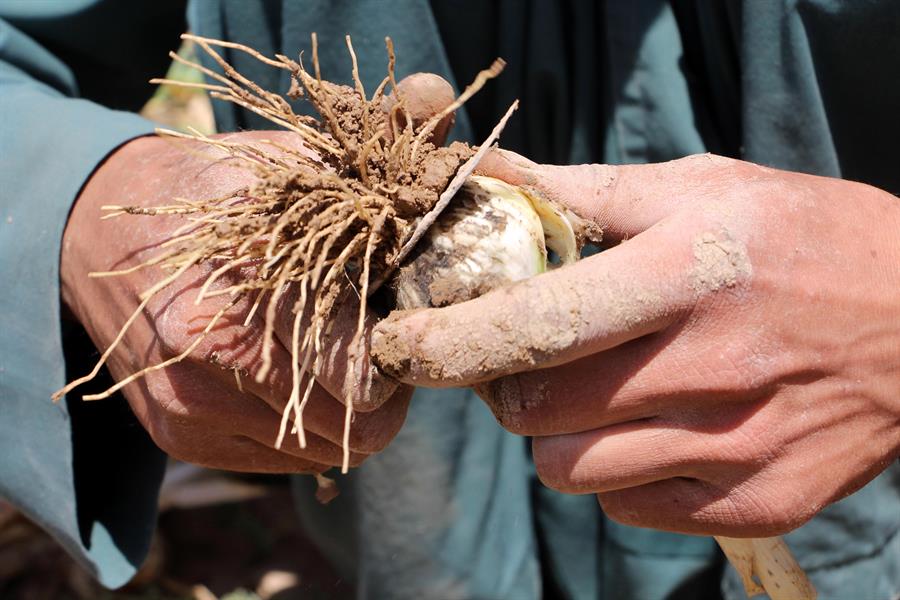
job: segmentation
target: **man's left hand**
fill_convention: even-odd
[[[474,385],[506,429],[532,437],[537,471],[546,485],[569,493],[595,493],[609,516],[627,524],[688,533],[762,537],[794,529],[829,504],[863,486],[900,455],[900,200],[864,184],[780,171],[707,154],[662,164],[626,166],[587,165],[568,167],[538,165],[509,152],[494,152],[479,170],[548,197],[602,228],[610,250],[459,305],[395,316],[376,326],[372,344],[374,358],[405,383],[435,387]]]

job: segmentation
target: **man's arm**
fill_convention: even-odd
[[[73,199],[97,165],[113,150],[130,139],[152,132],[152,124],[133,114],[113,111],[75,96],[115,70],[104,70],[89,59],[91,52],[72,47],[75,39],[52,35],[64,27],[88,43],[104,36],[104,2],[86,3],[69,14],[54,4],[21,2],[0,5],[0,15],[28,28],[54,47],[54,53],[8,21],[0,20],[0,265],[0,276],[4,282],[0,295],[0,493],[49,531],[108,586],[119,586],[130,578],[145,555],[155,520],[156,495],[165,460],[123,403],[114,401],[69,411],[65,403],[51,404],[49,396],[67,381],[65,348],[74,369],[82,369],[97,356],[77,323],[60,320],[59,260],[62,235]],[[117,37],[139,29],[140,8],[132,6],[134,19],[116,24]],[[125,94],[125,72],[111,81],[110,89],[117,89],[123,104],[133,104],[137,96]],[[131,47],[128,57],[139,78],[147,67]],[[173,27],[181,27],[184,13],[173,3]],[[71,68],[77,62],[96,65],[94,71],[84,74]],[[74,23],[91,24],[90,30],[75,31]],[[118,47],[111,43],[106,50],[114,56]]]

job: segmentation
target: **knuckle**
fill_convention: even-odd
[[[192,416],[185,405],[180,401],[174,387],[175,378],[161,377],[146,377],[146,382],[148,395],[147,408],[151,422],[157,425],[166,425],[170,423],[188,421]]]
[[[148,404],[152,417],[157,421],[171,427],[189,428],[208,420],[216,409],[219,389],[216,384],[194,374],[176,369],[169,377],[153,378],[147,383],[150,394],[150,400]]]
[[[537,385],[532,385],[526,374],[515,374],[480,384],[476,387],[476,391],[479,395],[488,405],[500,425],[511,432],[520,435],[534,436],[547,433],[544,420],[540,408],[543,398],[544,387]]]
[[[196,463],[201,462],[200,454],[205,445],[204,440],[205,436],[197,406],[188,407],[170,388],[158,394],[152,394],[153,385],[150,385],[151,395],[147,407],[147,417],[146,428],[154,443],[167,454],[176,459]]]
[[[246,330],[224,339],[216,339],[211,333],[195,349],[195,359],[218,367],[227,370],[238,369],[244,373],[249,374],[250,368],[259,362],[262,349],[261,342],[261,333],[254,328],[246,328]]]
[[[643,493],[638,489],[632,488],[599,493],[597,497],[603,511],[610,519],[620,524],[639,527],[647,525],[647,517],[637,507],[639,505],[635,496]]]
[[[584,491],[583,486],[574,481],[571,475],[572,471],[572,466],[569,462],[557,449],[553,441],[547,438],[534,438],[532,446],[532,454],[536,471],[541,482],[547,487],[558,491],[571,493]]]
[[[735,335],[720,342],[720,360],[716,361],[716,366],[731,383],[732,389],[745,392],[754,392],[769,384],[774,380],[781,368],[779,364],[785,364],[784,354],[773,351],[772,345],[765,335],[758,335],[752,336],[745,333]],[[735,314],[734,319],[740,318]]]
[[[350,447],[352,451],[368,454],[373,454],[383,451],[399,432],[405,420],[412,389],[405,386],[389,400],[379,408],[369,412],[355,414],[355,420],[350,429]]]
[[[176,299],[163,309],[153,323],[158,342],[165,353],[173,355],[179,355],[189,348],[190,340],[188,324],[193,314],[186,302]]]
[[[681,162],[685,164],[698,164],[719,166],[726,167],[731,167],[745,163],[742,161],[728,157],[707,152],[695,154],[679,159],[675,162]]]
[[[402,419],[393,418],[387,419],[378,418],[365,423],[361,423],[360,426],[352,426],[350,430],[350,447],[352,451],[368,455],[383,451],[393,439],[402,425]]]
[[[719,460],[724,464],[741,466],[744,471],[753,473],[763,469],[778,457],[778,449],[768,441],[768,432],[746,424],[731,431],[723,433],[716,437],[717,443],[716,453]]]
[[[174,459],[186,462],[197,463],[202,462],[197,454],[196,448],[204,446],[201,444],[196,444],[191,442],[190,438],[184,435],[184,430],[178,426],[174,427],[164,419],[162,422],[158,422],[148,430],[152,439],[157,446],[170,457]]]
[[[740,523],[741,527],[756,536],[771,536],[783,534],[793,530],[810,520],[816,511],[806,502],[796,502],[792,496],[780,493],[763,483],[733,490],[727,497],[731,503],[730,517]]]
[[[752,169],[754,164],[736,159],[710,153],[701,153],[692,155],[673,161],[673,165],[678,169],[684,170],[699,176],[709,176],[729,180],[735,178],[745,178],[748,173],[748,169]]]

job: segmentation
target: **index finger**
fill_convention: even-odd
[[[444,308],[396,313],[375,327],[370,350],[376,365],[390,375],[406,383],[431,387],[467,386],[519,372],[559,365],[665,328],[691,310],[700,291],[714,288],[717,283],[733,285],[750,272],[743,246],[733,240],[715,240],[715,234],[702,234],[692,241],[684,230],[688,225],[684,219],[671,219],[657,224],[636,237],[598,255],[490,293],[473,300]],[[711,236],[715,252],[704,253],[704,236]]]
[[[603,244],[608,246],[633,237],[666,218],[688,203],[696,204],[709,195],[721,196],[724,190],[740,185],[742,175],[753,175],[758,166],[711,154],[695,155],[663,163],[622,165],[588,164],[562,166],[535,163],[516,153],[494,148],[477,166],[475,173],[497,178],[546,198],[558,205],[567,207],[580,217],[599,226],[603,234]]]

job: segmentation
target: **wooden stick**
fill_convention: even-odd
[[[779,537],[739,539],[715,536],[715,539],[728,559],[740,575],[747,595],[752,596],[766,592],[772,600],[816,600],[817,592],[783,540]]]

